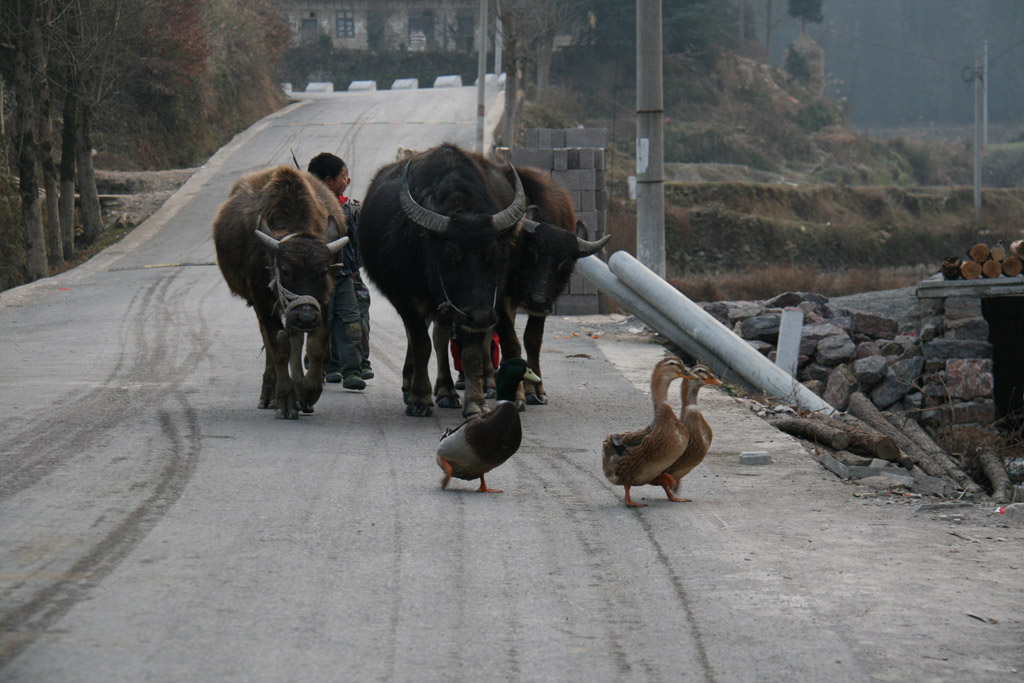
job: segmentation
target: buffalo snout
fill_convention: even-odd
[[[288,328],[297,330],[306,333],[313,331],[321,326],[321,314],[317,307],[309,304],[305,304],[296,307],[288,315],[286,323]]]

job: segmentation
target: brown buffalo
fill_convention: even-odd
[[[347,241],[345,218],[337,198],[315,176],[288,166],[277,166],[245,175],[233,185],[212,226],[219,267],[232,293],[244,299],[256,312],[266,351],[266,362],[258,408],[275,408],[278,418],[297,419],[300,411],[311,413],[322,391],[322,365],[328,349],[324,315],[332,285],[329,269]],[[308,374],[304,374],[301,358],[304,336],[309,357]]]

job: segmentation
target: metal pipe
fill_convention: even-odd
[[[684,295],[626,252],[620,251],[613,254],[609,260],[609,269],[625,284],[694,340],[698,346],[692,349],[680,344],[687,352],[694,353],[700,349],[714,349],[714,354],[749,385],[770,395],[808,410],[829,415],[836,413],[834,408],[796,380]]]

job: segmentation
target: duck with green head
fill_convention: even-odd
[[[524,378],[532,382],[541,382],[540,378],[527,365],[525,359],[513,358],[503,362],[495,373],[497,403],[492,410],[471,417],[459,425],[446,431],[441,437],[437,452],[437,463],[445,472],[441,487],[446,488],[453,477],[466,480],[480,479],[479,492],[500,492],[500,490],[488,488],[484,477],[486,473],[504,463],[519,449],[522,438],[522,430],[518,407],[515,400],[518,387]]]

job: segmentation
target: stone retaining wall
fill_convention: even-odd
[[[929,426],[975,424],[988,427],[996,418],[992,356],[992,345],[988,340],[988,327],[978,297],[954,297],[925,300],[931,309],[916,329],[901,329],[895,318],[847,310],[831,305],[826,297],[818,294],[787,292],[765,302],[717,302],[700,304],[705,310],[774,361],[782,311],[789,306],[803,311],[804,317],[796,378],[839,410],[846,410],[850,394],[861,390],[881,410],[907,413]]]

